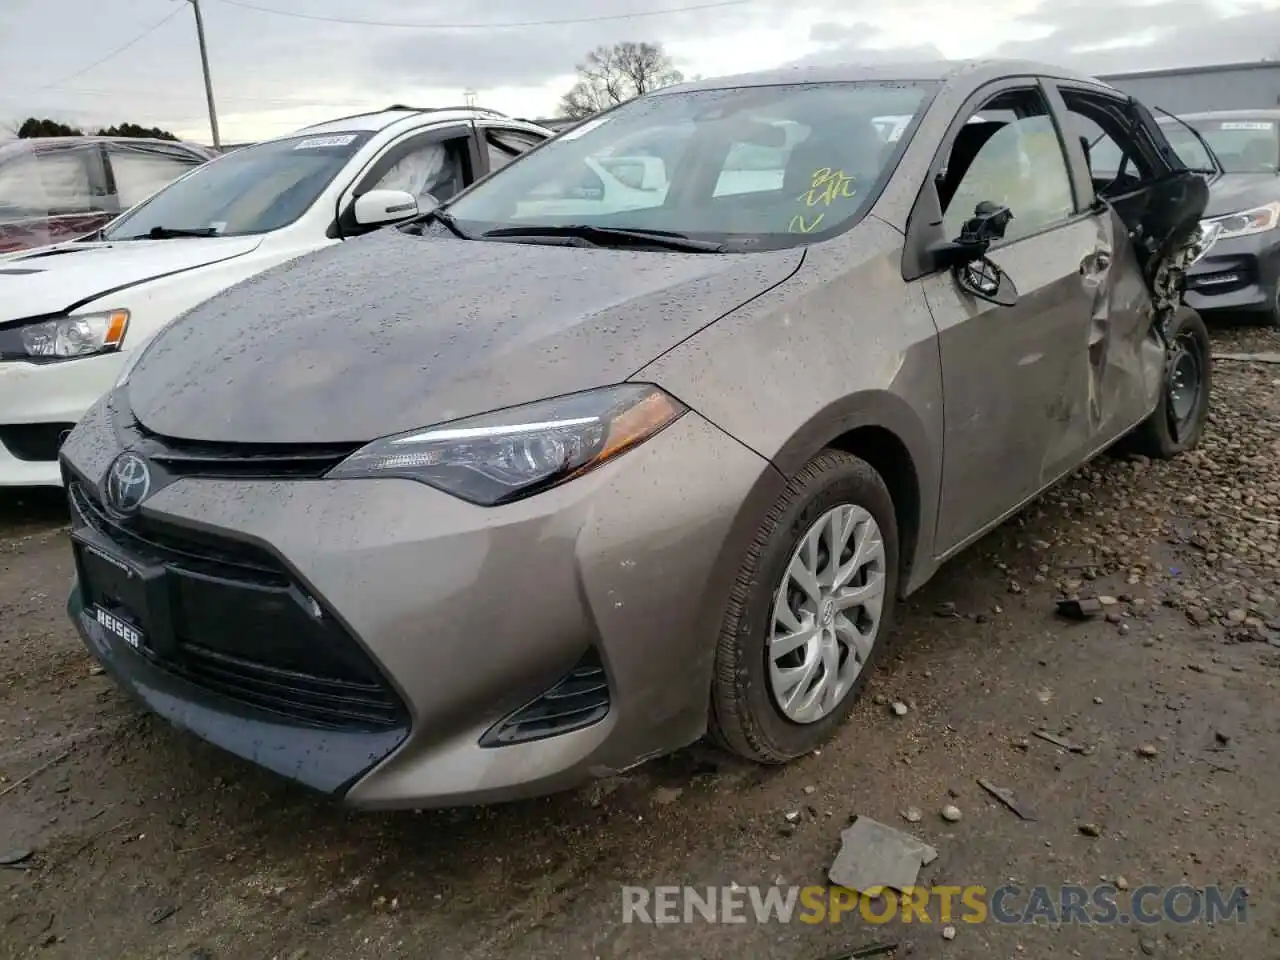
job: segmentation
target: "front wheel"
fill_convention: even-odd
[[[867,462],[841,451],[825,450],[808,463],[789,483],[762,523],[734,585],[717,647],[710,711],[710,735],[719,745],[740,756],[763,763],[781,764],[813,750],[846,718],[883,648],[897,590],[899,545],[893,500],[882,478]]]
[[[1211,388],[1211,352],[1208,332],[1200,315],[1188,307],[1181,307],[1171,322],[1167,334],[1169,349],[1159,403],[1149,418],[1137,427],[1125,445],[1129,451],[1158,459],[1168,459],[1197,446],[1202,437],[1209,409]]]

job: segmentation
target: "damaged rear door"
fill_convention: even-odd
[[[1082,444],[1095,450],[1122,435],[1152,412],[1167,370],[1162,326],[1179,306],[1184,269],[1199,254],[1200,222],[1209,194],[1203,176],[1185,166],[1148,109],[1137,100],[1101,85],[1056,80],[1050,95],[1070,134],[1067,145],[1080,194],[1088,199],[1105,257],[1089,278],[1092,298],[1085,350],[1073,385],[1079,408],[1087,412],[1087,421],[1072,425],[1089,436]],[[1064,448],[1074,445],[1073,439],[1064,438]]]

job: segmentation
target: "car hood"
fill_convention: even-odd
[[[1209,185],[1209,202],[1205,213],[1206,217],[1224,216],[1280,199],[1280,176],[1269,173],[1246,173],[1242,174],[1225,174]]]
[[[122,291],[137,284],[219,262],[251,252],[261,244],[262,236],[245,237],[197,238],[111,242],[71,242],[25,251],[0,259],[0,322],[69,311],[111,292]],[[121,301],[109,305],[128,307],[127,295],[122,295]]]
[[[802,249],[736,255],[571,247],[502,242],[469,242],[433,233],[421,237],[388,228],[273,268],[201,304],[162,332],[140,358],[126,381],[127,401],[143,427],[163,436],[209,442],[268,443],[355,443],[499,408],[623,381],[681,340],[790,276],[804,259]]]

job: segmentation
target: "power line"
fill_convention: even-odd
[[[225,4],[259,12],[312,21],[351,25],[434,30],[492,29],[562,25],[628,20],[744,5],[755,0],[716,0],[688,6],[610,15],[517,22],[457,23],[422,23],[366,20],[318,15],[284,10],[261,6],[241,0],[219,0]]]
[[[73,73],[58,80],[33,89],[43,90],[61,86],[69,81],[85,74],[127,50],[157,30],[166,23],[182,12],[182,8],[177,8],[159,21],[154,24],[125,44],[113,50],[101,58]]]

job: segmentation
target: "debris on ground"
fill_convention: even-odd
[[[148,920],[150,924],[155,925],[160,923],[172,916],[177,912],[177,906],[173,904],[162,904],[153,909],[148,915]]]
[[[977,784],[1022,819],[1028,821],[1036,821],[1037,817],[1030,808],[1016,800],[1012,790],[1000,787],[983,778],[977,778]]]
[[[1083,754],[1088,752],[1088,747],[1074,743],[1064,738],[1048,732],[1044,730],[1036,730],[1033,734],[1037,737],[1053,744],[1072,753]]]
[[[24,783],[29,781],[41,773],[57,764],[70,755],[71,750],[67,750],[53,758],[7,786],[2,790],[0,790],[0,798],[11,792]]]
[[[1057,614],[1065,618],[1080,621],[1088,620],[1102,613],[1103,606],[1100,600],[1095,597],[1081,599],[1069,598],[1059,599],[1056,603]]]
[[[23,848],[0,851],[0,866],[7,867],[20,867],[33,856],[33,851]]]
[[[922,813],[917,807],[907,807],[901,814],[904,819],[911,823],[919,823],[922,819]]]
[[[826,960],[864,960],[897,951],[901,945],[898,941],[878,941],[850,951],[843,950],[824,959]]]
[[[950,941],[955,939],[957,932],[955,927],[951,925],[943,927],[942,934],[943,939]]]
[[[908,708],[906,704],[900,701],[896,701],[891,704],[891,709],[894,714],[899,717],[904,716],[908,713]]]
[[[1094,838],[1101,837],[1102,829],[1099,825],[1092,823],[1084,823],[1079,825],[1078,829],[1081,834],[1087,837]]]
[[[1137,754],[1145,758],[1153,758],[1157,756],[1159,752],[1157,748],[1152,744],[1143,744],[1137,748]]]
[[[1211,360],[1222,361],[1251,363],[1280,364],[1280,353],[1274,352],[1258,352],[1256,353],[1216,353],[1212,354]]]
[[[938,856],[937,850],[917,838],[864,816],[858,816],[854,823],[841,833],[842,846],[827,874],[833,884],[855,891],[864,892],[887,888],[900,892],[915,885],[921,867],[933,862]]]
[[[957,822],[962,818],[962,814],[959,808],[953,805],[946,805],[941,809],[940,813],[943,819],[952,823]]]

